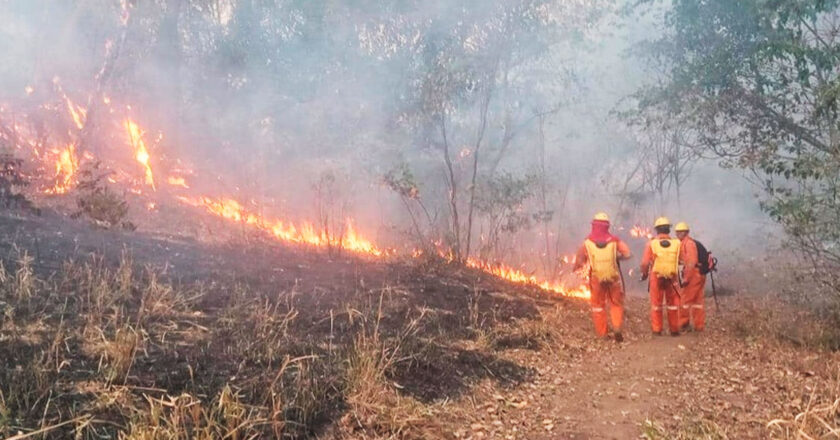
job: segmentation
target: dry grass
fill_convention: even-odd
[[[390,338],[385,338],[382,333],[383,305],[384,292],[380,294],[377,307],[366,314],[357,312],[361,329],[356,335],[346,357],[343,383],[344,393],[349,410],[342,420],[344,428],[362,435],[393,437],[409,437],[424,422],[428,422],[422,406],[412,398],[401,396],[395,384],[388,379],[389,374],[397,365],[410,359],[412,354],[405,353],[406,347],[414,345],[420,323],[424,316],[423,312],[408,321],[398,334]]]
[[[798,347],[821,350],[840,350],[840,326],[830,321],[811,310],[791,304],[783,298],[772,295],[767,295],[762,297],[748,298],[740,298],[737,313],[727,313],[721,315],[722,322],[727,327],[737,336],[750,344],[758,341],[775,340]]]
[[[27,419],[38,415],[37,410],[48,398],[51,392],[55,375],[45,364],[43,355],[35,355],[22,364],[16,365],[12,368],[6,368],[0,372],[0,434],[4,433],[2,427],[18,425]]]
[[[429,408],[399,392],[399,386],[389,379],[397,369],[408,368],[429,344],[417,337],[425,312],[411,313],[399,327],[384,327],[386,292],[378,292],[378,301],[352,309],[345,315],[330,315],[330,326],[340,327],[343,332],[322,345],[299,320],[296,290],[269,297],[240,286],[233,288],[228,302],[211,317],[195,310],[204,290],[178,287],[161,280],[153,269],[138,270],[126,253],[114,268],[98,257],[83,263],[69,263],[47,281],[36,278],[29,258],[21,258],[14,271],[0,270],[3,284],[1,301],[8,305],[8,313],[14,318],[0,322],[0,338],[17,342],[21,348],[0,347],[0,438],[21,432],[48,438],[192,439],[305,438],[331,420],[340,420],[335,435],[349,438],[420,437],[419,426],[429,427]],[[207,366],[225,371],[221,377],[207,373]],[[170,379],[180,371],[187,371],[187,377]],[[194,354],[182,360],[181,351]],[[360,292],[367,299],[372,292]]]
[[[808,407],[791,419],[776,419],[768,423],[767,427],[771,434],[772,438],[783,439],[840,439],[840,397],[832,402],[819,404],[809,403]]]
[[[204,402],[188,393],[177,396],[166,396],[158,398],[145,396],[148,404],[146,408],[135,408],[135,415],[125,431],[120,433],[119,438],[123,440],[157,440],[170,439],[175,440],[186,439],[207,440],[223,438],[255,438],[259,431],[253,428],[264,421],[253,413],[254,412],[241,402],[241,397],[230,388],[226,386],[212,402]]]
[[[125,383],[136,358],[137,352],[142,342],[142,337],[137,330],[128,325],[116,330],[112,338],[107,338],[103,334],[101,348],[102,357],[100,363],[100,370],[104,372],[107,379],[108,383]]]
[[[722,428],[712,421],[706,420],[694,420],[684,424],[678,429],[674,431],[667,430],[659,424],[650,420],[646,420],[642,426],[642,433],[641,438],[648,440],[726,440],[730,438]]]
[[[34,260],[29,254],[24,251],[17,251],[18,256],[15,262],[16,269],[9,272],[0,260],[0,301],[4,300],[10,302],[14,302],[21,306],[25,305],[32,297],[35,293],[37,280],[34,274],[33,267]]]

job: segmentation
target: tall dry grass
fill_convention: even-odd
[[[816,403],[810,402],[805,410],[790,419],[776,419],[769,422],[767,426],[772,438],[783,439],[809,440],[814,439],[840,439],[840,397],[832,402]]]

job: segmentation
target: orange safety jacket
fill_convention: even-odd
[[[695,277],[705,277],[705,275],[701,274],[699,266],[699,257],[696,243],[690,236],[686,236],[682,241],[680,251],[680,260],[683,264],[683,279],[686,281]]]

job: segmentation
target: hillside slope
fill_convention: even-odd
[[[746,297],[726,297],[720,314],[711,312],[708,332],[674,337],[650,336],[645,298],[629,299],[626,343],[595,339],[586,302],[549,295],[538,289],[504,282],[482,273],[435,261],[375,261],[281,246],[253,236],[239,236],[213,246],[182,237],[94,230],[83,224],[47,216],[40,218],[0,218],[0,249],[5,267],[0,302],[0,435],[11,436],[44,430],[48,438],[115,436],[127,438],[311,437],[318,438],[616,438],[754,438],[795,436],[766,426],[772,419],[789,418],[818,404],[831,403],[838,394],[839,356],[782,340],[770,321],[782,315],[792,322],[806,322],[795,310],[766,317],[770,306]],[[822,415],[828,422],[839,417],[835,408]]]

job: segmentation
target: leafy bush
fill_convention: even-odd
[[[78,188],[80,194],[77,199],[78,210],[73,217],[86,216],[97,224],[109,228],[117,226],[131,230],[135,229],[134,225],[124,220],[128,213],[128,205],[124,198],[106,186],[104,180],[110,173],[100,171],[100,163],[96,162],[92,165],[81,170]]]

